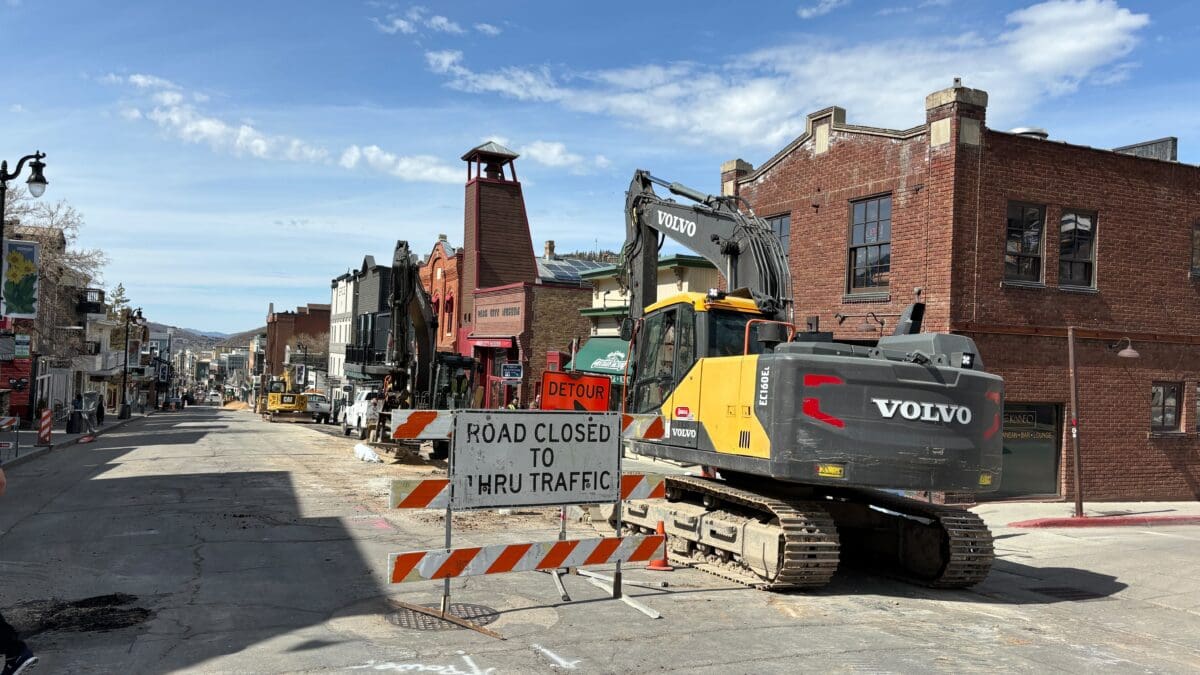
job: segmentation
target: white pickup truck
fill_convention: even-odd
[[[328,399],[324,394],[318,393],[308,393],[306,396],[306,410],[311,415],[314,422],[321,424],[328,424],[331,420],[331,405]]]
[[[349,436],[353,429],[358,439],[366,439],[368,431],[368,425],[376,421],[372,418],[378,416],[378,405],[375,400],[381,393],[371,388],[360,388],[355,391],[353,401],[342,408],[340,421],[343,434]]]

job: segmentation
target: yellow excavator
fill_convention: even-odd
[[[708,195],[638,170],[630,184],[626,206],[627,239],[622,251],[622,276],[630,292],[630,317],[622,325],[622,337],[631,342],[624,406],[626,413],[660,418],[662,435],[634,438],[628,446],[634,453],[700,465],[704,475],[667,477],[667,501],[632,502],[623,517],[630,530],[650,532],[661,522],[667,531],[669,559],[748,585],[775,590],[821,587],[843,563],[857,564],[933,587],[965,588],[986,578],[993,560],[992,536],[979,517],[963,509],[904,497],[903,492],[987,491],[999,486],[1003,381],[985,370],[973,341],[961,335],[921,333],[924,305],[919,300],[907,308],[893,333],[872,345],[838,342],[816,325],[795,326],[790,273],[779,237],[738,197]],[[723,274],[729,289],[656,298],[658,251],[668,238],[712,261]],[[654,193],[655,184],[688,201],[682,204]]]

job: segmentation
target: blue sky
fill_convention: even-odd
[[[716,192],[720,162],[739,156],[757,165],[802,131],[805,114],[835,103],[847,109],[850,123],[907,128],[923,121],[923,97],[957,77],[990,93],[990,127],[1045,126],[1055,139],[1106,148],[1175,134],[1183,162],[1200,163],[1199,5],[1127,1],[971,2],[964,0],[811,0],[761,3],[379,2],[51,2],[0,0],[0,41],[10,59],[0,78],[0,157],[12,161],[37,148],[47,152],[48,199],[66,199],[87,218],[80,244],[101,247],[110,255],[103,286],[124,283],[132,300],[157,322],[234,332],[263,324],[269,301],[279,308],[329,300],[329,279],[360,263],[364,253],[387,259],[397,238],[427,252],[441,231],[462,242],[463,152],[492,137],[517,150],[535,245],[554,238],[560,250],[617,247],[623,237],[623,192],[635,168]]]

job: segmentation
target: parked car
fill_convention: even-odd
[[[318,393],[306,393],[307,406],[307,410],[312,416],[313,421],[320,424],[328,424],[331,420],[331,406],[329,400],[324,394]]]
[[[222,405],[224,401],[223,396],[220,392],[215,391],[211,391],[206,395],[205,402],[206,404],[215,405]]]

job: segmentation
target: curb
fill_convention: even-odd
[[[65,440],[60,443],[53,443],[49,446],[42,446],[32,452],[18,456],[1,464],[0,467],[9,468],[17,466],[42,456],[54,450],[70,447],[77,444],[82,435]],[[130,418],[118,421],[102,429],[97,430],[92,436],[99,437],[111,431],[122,427],[138,419],[146,419],[154,413],[150,413],[138,418]]]
[[[1078,518],[1072,517],[1034,519],[1009,523],[1007,527],[1022,528],[1073,528],[1086,527],[1147,526],[1200,525],[1200,515],[1154,516],[1120,515],[1116,516],[1086,516]]]

